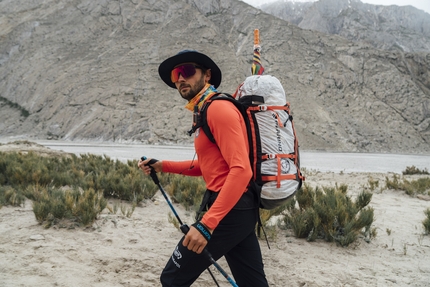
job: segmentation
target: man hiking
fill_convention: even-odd
[[[207,249],[215,260],[224,256],[239,287],[253,286],[258,287],[268,286],[264,271],[260,247],[255,231],[258,215],[258,195],[248,185],[252,176],[248,153],[247,130],[242,116],[232,102],[219,100],[211,103],[207,110],[207,121],[216,143],[211,142],[202,130],[197,129],[194,135],[194,143],[197,159],[186,161],[158,161],[150,165],[157,172],[164,172],[194,176],[203,176],[207,189],[203,205],[207,208],[207,212],[193,224],[187,234],[180,240],[161,275],[162,286],[190,286],[211,263],[202,253],[203,249]],[[162,62],[158,69],[161,79],[170,87],[178,90],[181,96],[188,102],[185,107],[191,111],[201,108],[206,101],[218,93],[216,89],[221,84],[222,74],[215,62],[207,56],[194,50],[184,50]],[[138,165],[147,175],[151,170],[148,165],[151,158],[139,161]]]

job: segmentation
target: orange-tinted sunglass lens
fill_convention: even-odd
[[[191,64],[183,64],[185,65],[181,65],[174,68],[171,73],[171,81],[174,83],[178,81],[179,80],[179,76],[182,75],[183,78],[187,78],[193,76],[196,72],[196,68],[200,68],[199,67]]]

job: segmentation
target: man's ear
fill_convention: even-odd
[[[207,69],[205,73],[205,82],[208,83],[210,81],[211,77],[211,70],[209,69]]]

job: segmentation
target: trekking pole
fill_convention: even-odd
[[[186,235],[190,229],[188,225],[183,223],[180,218],[172,204],[163,188],[160,183],[158,177],[154,168],[150,165],[155,163],[159,160],[152,159],[145,165],[150,167],[151,169],[150,175],[155,184],[157,185],[168,204],[173,213],[180,224],[180,230]],[[222,268],[213,258],[212,256],[206,248],[204,248],[203,253],[208,259],[226,279],[230,282],[233,287],[239,287],[234,281]],[[217,286],[219,286],[215,278],[209,268],[207,269],[215,282]],[[146,160],[147,158],[143,155],[140,160]]]

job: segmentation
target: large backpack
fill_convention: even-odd
[[[194,113],[193,127],[190,134],[200,127],[212,143],[216,143],[208,125],[206,117],[207,109],[212,102],[218,100],[227,100],[233,103],[243,115],[247,127],[249,148],[249,157],[253,173],[253,180],[261,187],[260,200],[260,207],[266,209],[272,209],[281,205],[299,189],[304,179],[300,171],[299,147],[290,110],[290,106],[287,102],[284,90],[278,79],[269,75],[258,75],[248,77],[239,87],[233,96],[226,94],[216,94],[206,101],[198,112],[197,108]]]

